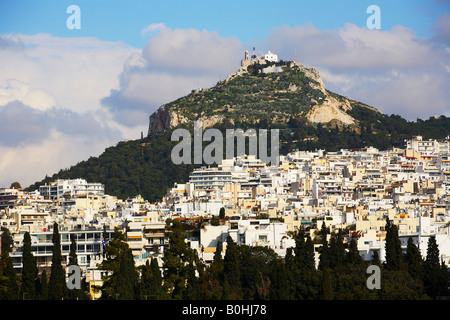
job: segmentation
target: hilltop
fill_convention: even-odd
[[[323,149],[327,151],[360,148],[371,146],[384,150],[396,146],[403,146],[404,140],[420,134],[425,139],[439,139],[450,135],[450,119],[444,116],[431,117],[427,120],[408,121],[398,115],[387,115],[368,105],[329,91],[324,87],[319,71],[312,67],[306,67],[296,62],[270,61],[259,59],[252,60],[244,59],[238,71],[211,88],[202,90],[193,90],[190,94],[163,105],[150,116],[148,136],[143,138],[119,143],[115,146],[108,147],[99,157],[92,157],[69,168],[64,169],[28,187],[27,190],[34,190],[39,186],[59,178],[83,178],[91,182],[99,182],[104,184],[106,193],[125,199],[139,194],[151,201],[160,200],[175,182],[186,183],[195,165],[175,165],[171,160],[171,150],[177,144],[171,141],[171,132],[178,127],[192,128],[193,120],[202,120],[204,128],[213,126],[221,130],[231,128],[280,129],[280,155],[296,149],[303,150]]]
[[[377,109],[362,103],[334,93],[325,88],[319,71],[312,67],[306,67],[296,61],[270,61],[263,59],[257,59],[249,60],[246,53],[246,58],[242,60],[239,71],[230,75],[223,81],[218,82],[216,86],[201,90],[193,90],[190,94],[162,106],[150,116],[148,135],[176,127],[182,124],[189,124],[196,120],[201,120],[205,128],[222,124],[232,127],[250,125],[262,128],[266,126],[284,126],[289,121],[304,121],[314,124],[336,123],[354,128],[360,127],[360,122],[351,111],[358,107],[363,108],[375,113],[382,113]]]

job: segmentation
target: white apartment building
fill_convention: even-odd
[[[47,185],[47,184],[39,187],[39,191],[42,196],[47,197],[53,199],[58,199],[62,198],[66,196],[86,195],[91,194],[100,195],[104,195],[104,185],[100,183],[89,183],[84,179],[59,179]]]
[[[414,138],[416,139],[408,140],[406,141],[406,145],[407,149],[412,149],[417,151],[423,159],[432,159],[437,156],[441,154],[441,151],[447,154],[448,152],[448,142],[442,142],[442,148],[440,142],[436,140],[423,140],[421,135]]]
[[[223,242],[224,252],[226,251],[226,238],[230,235],[233,240],[239,245],[256,246],[263,246],[271,248],[281,256],[284,256],[287,248],[295,246],[295,240],[290,237],[287,233],[287,224],[279,222],[272,222],[268,219],[258,219],[238,220],[232,218],[227,225],[215,226],[206,226],[200,230],[200,235],[199,254],[203,254],[203,259],[208,262],[212,261],[218,241]]]
[[[91,266],[96,266],[102,259],[101,254],[103,251],[103,241],[107,242],[113,236],[114,230],[106,230],[106,239],[103,239],[103,230],[93,228],[75,229],[69,231],[62,227],[59,231],[61,238],[61,247],[63,259],[63,265],[68,263],[71,239],[73,235],[77,244],[77,250],[76,250],[79,266],[84,272]],[[50,270],[53,251],[53,245],[52,240],[53,234],[53,230],[47,230],[45,231],[30,233],[32,245],[32,252],[36,259],[37,265],[40,270],[46,269]],[[22,250],[23,242],[22,242],[16,251],[12,252],[10,255],[13,260],[13,267],[20,273],[22,268]],[[22,240],[23,241],[23,233]]]
[[[200,189],[218,189],[223,187],[227,183],[231,183],[232,179],[232,175],[231,171],[219,170],[216,168],[202,168],[193,171],[189,177],[189,184],[193,186],[193,190]]]

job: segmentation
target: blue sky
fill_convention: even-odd
[[[293,60],[318,70],[327,89],[373,106],[386,114],[398,114],[409,120],[424,119],[437,115],[450,115],[450,0],[283,0],[279,1],[255,0],[181,0],[177,1],[111,0],[0,0],[0,158],[0,186],[8,186],[15,180],[25,186],[88,158],[102,153],[105,148],[125,139],[136,139],[147,132],[149,116],[159,107],[189,93],[193,89],[211,87],[238,69],[245,50],[272,51],[282,60]],[[368,30],[366,23],[371,14],[365,11],[371,5],[378,5],[381,15],[381,30]],[[80,7],[81,29],[69,30],[65,23],[72,14],[66,12],[70,4]]]
[[[0,6],[0,33],[22,33],[26,34],[45,33],[63,37],[76,37],[83,36],[96,37],[103,40],[122,41],[136,47],[142,47],[146,41],[141,35],[141,30],[152,23],[163,23],[170,28],[193,28],[201,30],[218,31],[222,37],[236,36],[245,43],[252,40],[265,38],[271,27],[284,25],[293,26],[311,23],[318,29],[325,30],[335,29],[349,22],[363,28],[369,15],[365,12],[368,6],[374,4],[380,7],[382,15],[382,29],[389,29],[397,24],[411,28],[421,37],[429,36],[436,17],[446,9],[445,1],[403,0],[390,1],[344,0],[269,1],[263,0],[255,1],[215,0],[169,1],[133,0],[129,1],[119,0],[2,0]],[[67,30],[66,21],[70,15],[65,12],[70,4],[77,4],[81,10],[81,30]]]

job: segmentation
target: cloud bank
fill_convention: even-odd
[[[139,122],[147,121],[149,115],[162,105],[187,94],[194,89],[210,87],[238,69],[243,50],[240,40],[236,38],[221,38],[218,33],[205,30],[200,31],[195,29],[171,29],[160,23],[151,25],[143,30],[144,33],[153,32],[153,36],[149,39],[142,51],[130,57],[126,62],[120,77],[120,84],[119,89],[113,89],[108,96],[102,99],[102,104],[114,114],[114,119],[125,126],[132,126]]]

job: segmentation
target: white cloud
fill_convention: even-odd
[[[142,28],[141,35],[144,36],[150,36],[155,34],[162,29],[166,28],[165,24],[163,23],[153,23],[151,24],[143,29]]]
[[[19,80],[15,79],[6,79],[3,84],[0,88],[0,106],[16,100],[21,101],[25,104],[39,110],[45,110],[52,107],[56,105],[55,99],[49,94],[43,90],[39,89],[32,88],[27,84]]]
[[[139,51],[122,43],[107,42],[92,38],[60,38],[46,34],[28,35],[0,35],[0,104],[0,117],[2,123],[0,133],[0,186],[8,186],[13,181],[18,180],[25,186],[43,178],[47,174],[51,174],[101,152],[108,146],[126,138],[137,138],[139,134],[135,127],[132,137],[129,127],[125,131],[122,126],[115,124],[107,110],[101,106],[100,99],[119,84],[119,75],[125,62],[130,56]]]
[[[22,187],[26,187],[35,182],[43,179],[46,174],[50,176],[62,169],[67,168],[91,156],[98,156],[111,142],[106,139],[101,139],[94,141],[90,141],[88,137],[73,136],[69,134],[65,134],[55,130],[51,130],[47,139],[31,144],[23,145],[12,148],[0,145],[0,154],[2,155],[0,163],[0,184],[4,187],[8,187],[12,182],[17,181],[21,182]]]
[[[64,38],[56,37],[46,34],[28,35],[2,35],[4,46],[0,45],[0,84],[13,80],[19,81],[36,90],[41,90],[52,97],[57,105],[63,106],[72,110],[86,111],[100,108],[99,98],[108,94],[110,89],[118,86],[118,75],[121,71],[124,61],[134,52],[139,51],[122,43],[101,41],[94,38]]]

